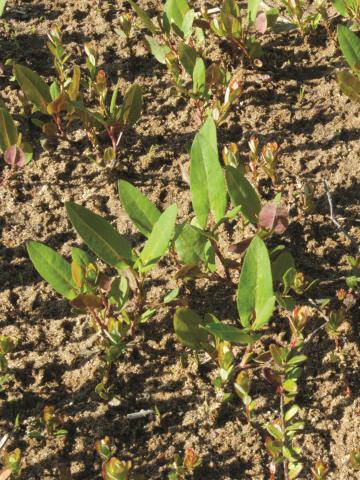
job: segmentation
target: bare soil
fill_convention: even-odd
[[[246,480],[268,478],[269,458],[264,447],[265,423],[275,417],[279,402],[272,388],[262,377],[254,377],[253,394],[257,402],[255,423],[248,426],[239,399],[223,404],[212,385],[216,367],[208,363],[197,366],[191,356],[182,362],[186,349],[176,342],[172,326],[173,307],[161,308],[135,339],[134,346],[113,371],[114,388],[121,404],[112,405],[100,400],[93,390],[101,377],[97,342],[84,316],[74,316],[68,304],[39,278],[27,256],[24,243],[29,239],[39,240],[67,255],[79,241],[67,218],[63,205],[65,200],[73,200],[101,214],[137,245],[141,240],[122,209],[117,194],[116,180],[122,177],[134,183],[162,209],[176,201],[182,217],[187,218],[191,211],[189,190],[181,175],[180,167],[188,162],[187,148],[198,129],[191,107],[182,99],[172,97],[167,70],[155,62],[143,46],[139,29],[133,40],[133,55],[115,32],[119,12],[130,11],[129,4],[120,0],[101,2],[86,0],[21,0],[9,1],[5,20],[0,20],[1,61],[11,58],[35,69],[48,80],[54,73],[46,47],[46,34],[55,22],[64,28],[64,43],[84,62],[83,43],[94,41],[107,74],[114,80],[120,77],[122,89],[136,81],[144,88],[145,104],[143,117],[125,139],[120,167],[113,173],[91,161],[85,136],[50,143],[44,151],[40,146],[34,129],[35,159],[0,191],[0,262],[0,333],[17,337],[20,342],[9,363],[13,378],[8,389],[0,395],[0,435],[10,430],[18,413],[22,422],[9,447],[21,447],[24,458],[23,479],[58,479],[60,468],[68,468],[74,480],[99,479],[100,463],[93,443],[108,434],[115,443],[118,458],[133,460],[134,471],[152,479],[166,479],[175,453],[192,446],[204,459],[193,479]],[[359,218],[360,126],[359,108],[340,93],[334,75],[345,64],[334,42],[321,27],[306,44],[298,33],[264,37],[264,66],[256,71],[245,66],[240,68],[245,90],[219,134],[220,147],[231,142],[238,142],[246,159],[250,137],[255,134],[261,142],[276,141],[281,147],[278,188],[291,214],[291,226],[279,241],[289,248],[307,279],[333,280],[347,273],[345,256],[353,252],[349,242],[330,220],[323,180],[328,181],[339,222],[360,242]],[[340,340],[341,363],[333,363],[334,344],[322,330],[313,340],[297,400],[306,428],[300,437],[305,467],[301,478],[311,479],[310,466],[320,457],[331,467],[330,479],[345,480],[360,478],[345,459],[360,444],[359,309],[357,304],[349,313],[347,334]],[[222,319],[237,320],[233,287],[212,282],[197,281],[181,288],[181,298],[201,313],[214,312]],[[45,405],[54,405],[70,433],[65,441],[47,435],[41,441],[29,437]],[[170,263],[163,261],[155,272],[149,296],[159,298],[176,286]],[[300,207],[300,193],[306,180],[315,183],[316,213],[304,217]],[[15,85],[5,73],[0,78],[2,95],[13,114],[20,110]],[[316,299],[334,295],[341,283],[319,286],[312,294]],[[128,421],[126,414],[157,407],[161,415]],[[223,233],[224,242],[241,239],[242,231],[234,224]],[[264,198],[272,199],[275,191],[264,177],[259,184]],[[281,342],[282,320],[276,317],[272,326],[273,338]],[[145,0],[138,2],[154,14],[162,2]],[[224,46],[215,46],[211,56],[229,55]],[[322,322],[314,311],[310,329]],[[302,87],[306,88],[303,99],[298,98]]]

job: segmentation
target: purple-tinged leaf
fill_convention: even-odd
[[[264,34],[267,28],[267,17],[265,13],[260,13],[256,18],[255,23],[255,27],[256,31],[262,34]]]
[[[12,145],[6,150],[4,154],[4,158],[7,164],[8,164],[13,168],[18,167],[22,168],[25,164],[25,155],[22,149],[21,149],[16,145]]]
[[[269,230],[273,230],[276,234],[281,234],[287,229],[289,222],[289,217],[288,210],[284,206],[272,204],[264,205],[259,214],[259,226],[264,229]]]

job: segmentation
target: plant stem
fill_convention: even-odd
[[[286,433],[285,429],[284,410],[284,395],[283,390],[281,387],[280,402],[280,416],[281,428],[284,440],[284,444],[286,444]],[[285,480],[290,480],[288,468],[288,460],[284,459],[283,462],[283,468],[284,476]]]

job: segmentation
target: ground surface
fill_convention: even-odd
[[[265,422],[273,417],[278,404],[272,389],[259,378],[255,381],[256,419],[254,426],[247,425],[239,400],[222,405],[212,386],[215,370],[209,363],[198,368],[192,361],[184,369],[179,360],[185,349],[177,343],[172,332],[172,308],[161,309],[137,337],[133,349],[116,368],[115,389],[122,402],[116,407],[100,401],[93,390],[99,379],[100,360],[93,353],[97,346],[85,318],[73,316],[67,302],[59,298],[36,274],[23,247],[27,239],[42,241],[66,254],[79,242],[67,219],[62,203],[71,199],[103,215],[124,233],[129,234],[135,244],[139,241],[117,198],[116,179],[124,178],[139,186],[161,209],[176,201],[182,218],[191,212],[188,187],[181,178],[180,167],[188,161],[185,145],[191,143],[197,128],[192,111],[183,100],[170,97],[170,82],[165,70],[151,58],[139,40],[135,42],[133,57],[115,32],[119,12],[129,10],[125,2],[10,0],[5,22],[0,23],[1,57],[27,64],[48,78],[54,73],[46,49],[46,33],[55,22],[64,27],[64,42],[84,61],[83,42],[94,41],[109,77],[122,79],[122,89],[135,80],[145,89],[144,115],[125,141],[120,168],[112,174],[89,160],[85,138],[50,145],[45,151],[37,144],[33,162],[0,191],[0,260],[0,332],[18,337],[19,344],[9,363],[15,377],[6,393],[1,394],[1,433],[7,432],[18,413],[23,422],[12,444],[21,448],[25,457],[23,479],[59,479],[59,467],[69,467],[74,480],[99,479],[99,463],[93,442],[109,434],[116,444],[118,457],[132,460],[136,471],[152,479],[165,479],[175,453],[187,447],[195,448],[204,459],[194,479],[244,480],[268,478],[268,457],[263,447]],[[349,243],[328,219],[328,207],[322,181],[327,179],[340,222],[360,241],[359,222],[360,125],[359,108],[340,93],[335,80],[336,70],[344,65],[335,43],[321,28],[306,47],[298,34],[270,36],[264,40],[265,56],[262,70],[243,70],[244,92],[226,124],[219,131],[220,146],[237,141],[245,158],[248,153],[247,141],[254,134],[263,142],[276,141],[281,147],[279,187],[291,213],[291,225],[281,241],[289,247],[307,278],[332,279],[345,274],[345,255],[351,252]],[[344,480],[359,478],[346,462],[346,455],[360,443],[359,310],[354,306],[347,335],[341,343],[347,378],[353,396],[346,396],[343,369],[330,361],[334,345],[323,332],[314,339],[298,399],[306,428],[300,439],[306,466],[302,478],[311,478],[308,467],[320,457],[331,466],[331,479]],[[233,289],[199,281],[182,290],[183,297],[201,312],[215,311],[221,319],[236,319]],[[47,404],[56,406],[70,433],[66,442],[52,437],[37,441],[27,435]],[[317,202],[315,213],[304,218],[299,207],[299,194],[305,181],[314,182]],[[176,285],[175,280],[165,280],[170,267],[165,261],[156,272],[151,296],[160,297]],[[6,75],[0,77],[2,95],[13,112],[19,108],[14,85]],[[128,421],[125,415],[141,409],[152,409],[157,406],[162,416]],[[340,284],[316,290],[314,297],[333,295]],[[138,2],[154,13],[161,2],[145,0]],[[264,179],[263,195],[271,199],[273,191]],[[240,234],[235,227],[225,234],[234,239]],[[300,88],[305,87],[304,99],[299,100]],[[213,56],[225,54],[215,48]],[[154,154],[146,155],[152,145]]]

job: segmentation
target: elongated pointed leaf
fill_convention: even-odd
[[[198,57],[197,56],[196,61],[193,70],[192,77],[193,75],[193,91],[196,95],[198,93],[202,94],[206,94],[206,67],[204,62],[202,58]]]
[[[152,34],[156,34],[158,30],[156,26],[152,21],[148,14],[136,4],[136,2],[129,0],[129,2],[132,7],[135,11],[143,23],[143,24]]]
[[[355,66],[360,66],[360,38],[353,32],[347,27],[343,25],[339,25],[337,28],[337,34],[340,46],[346,60],[351,68]]]
[[[223,173],[220,165],[217,147],[217,139],[215,123],[213,119],[209,117],[204,124],[200,131],[196,136],[192,145],[191,152],[190,175],[190,187],[192,199],[192,204],[200,227],[204,229],[207,223],[208,216],[210,211],[214,214],[216,222],[224,216],[227,200],[226,188]]]
[[[254,22],[255,20],[260,6],[261,0],[248,0],[248,15],[251,22]]]
[[[155,224],[160,217],[161,213],[154,204],[150,202],[146,196],[141,193],[142,192],[125,180],[120,180],[118,183],[118,187],[120,200],[129,217],[141,233],[147,237],[149,237]]]
[[[193,310],[186,308],[179,308],[176,312],[173,319],[175,333],[179,341],[184,345],[193,349],[198,350],[203,346],[201,345],[207,343],[208,334],[205,329],[200,328],[206,324],[203,319]]]
[[[143,271],[147,271],[154,267],[161,257],[163,256],[167,249],[174,232],[177,212],[176,204],[173,204],[163,212],[155,224],[150,236],[145,245],[140,255],[139,260],[141,262]]]
[[[245,176],[236,168],[228,165],[225,170],[225,176],[229,194],[234,207],[240,206],[242,215],[249,221],[255,225],[257,224],[259,213],[261,209],[261,204],[257,193]]]
[[[50,284],[53,289],[61,295],[70,300],[76,297],[75,284],[72,278],[71,265],[64,258],[51,248],[41,243],[34,241],[28,241],[26,245],[29,256],[35,268],[42,277]]]
[[[3,153],[9,148],[17,143],[18,135],[18,131],[12,118],[8,111],[4,108],[0,108],[0,148]]]
[[[166,63],[166,55],[170,52],[170,48],[168,46],[160,44],[150,36],[145,35],[146,42],[148,45],[149,50],[159,63],[164,64]]]
[[[255,236],[247,250],[241,272],[239,282],[237,293],[237,305],[241,324],[245,327],[249,327],[253,330],[259,329],[268,323],[273,311],[275,304],[275,298],[273,290],[272,276],[269,255],[264,242],[257,236]]]
[[[38,74],[27,67],[15,63],[14,68],[14,74],[17,81],[28,99],[44,114],[48,114],[47,107],[52,100],[50,93],[50,89],[48,85],[44,82]]]
[[[197,51],[185,43],[183,41],[179,46],[178,50],[179,58],[181,63],[184,67],[187,73],[192,77],[193,73],[197,58]]]
[[[186,14],[190,9],[190,8],[186,0],[167,0],[164,7],[164,11],[170,24],[174,23],[181,31],[184,18]]]
[[[119,123],[122,130],[132,127],[138,120],[140,117],[143,104],[143,96],[142,91],[140,85],[134,84],[129,88],[125,94],[122,107],[121,109]]]
[[[360,104],[360,79],[358,78],[349,71],[342,71],[337,73],[337,80],[340,88],[342,92],[352,100]]]
[[[260,338],[260,335],[253,334],[251,335],[236,327],[235,327],[221,323],[212,323],[207,325],[203,328],[216,337],[220,338],[221,340],[228,341],[233,343],[246,344],[244,345],[250,344]]]
[[[7,1],[8,0],[0,0],[0,17],[2,17],[5,10],[6,5]]]
[[[119,268],[124,268],[124,263],[130,266],[133,262],[131,249],[131,245],[125,236],[116,231],[107,221],[100,216],[92,212],[86,208],[71,202],[66,202],[65,205],[70,221],[81,238],[95,254],[99,258],[110,265]]]

